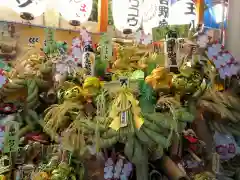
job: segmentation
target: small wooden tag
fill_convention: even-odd
[[[215,152],[214,154],[213,152],[212,159],[212,171],[216,173],[218,173],[220,170],[220,158],[219,154]]]

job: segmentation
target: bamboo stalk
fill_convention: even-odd
[[[182,139],[177,136],[178,135],[174,133],[173,138],[173,142],[171,148],[171,156],[169,157],[173,158],[177,158],[178,159],[182,157]]]
[[[140,180],[147,180],[148,178],[148,149],[145,145],[143,148],[143,158],[144,158],[143,162],[139,164],[135,164],[136,170],[136,176],[137,178],[135,179]]]

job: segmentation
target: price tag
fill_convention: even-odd
[[[165,50],[166,58],[165,66],[170,68],[170,71],[173,72],[178,70],[177,61],[176,56],[177,58],[176,49],[176,39],[174,38],[167,38],[164,45]]]
[[[113,53],[112,46],[112,39],[108,34],[104,33],[105,34],[102,34],[100,39],[101,53],[100,51],[101,56],[101,60],[103,61],[107,61],[111,60],[112,54]]]
[[[120,125],[121,127],[125,127],[127,126],[128,118],[128,111],[125,111],[121,113],[120,118]],[[129,79],[125,77],[121,77],[119,78],[120,84],[120,86],[123,87],[129,87]],[[127,108],[128,104],[124,104],[124,108],[123,106],[124,109]]]
[[[19,124],[17,122],[13,121],[10,121],[6,123],[5,128],[4,145],[4,152],[6,153],[13,152],[17,152],[19,147],[19,139],[17,135],[17,133],[19,130]]]
[[[123,111],[125,112],[122,112],[120,118],[121,116],[120,121],[120,126],[122,127],[126,127],[127,125],[128,116],[128,112],[127,111]]]

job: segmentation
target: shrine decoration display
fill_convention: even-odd
[[[92,179],[88,172],[91,167],[87,165],[93,158],[95,163],[100,161],[102,165],[100,173],[106,180],[118,179],[131,179],[134,171],[138,180],[145,180],[163,175],[171,179],[213,179],[218,176],[220,163],[234,159],[238,153],[235,149],[239,146],[233,136],[240,136],[240,110],[239,106],[240,98],[227,86],[220,90],[215,86],[219,84],[219,78],[224,82],[226,74],[222,75],[222,70],[233,73],[227,76],[237,75],[237,64],[233,57],[218,44],[210,42],[202,28],[192,28],[188,37],[181,38],[176,29],[167,28],[164,38],[164,52],[154,52],[151,43],[151,38],[144,34],[154,27],[161,27],[171,24],[172,13],[167,14],[170,1],[151,1],[144,12],[144,2],[140,0],[126,1],[113,0],[113,17],[116,28],[124,33],[124,37],[113,37],[104,32],[99,34],[99,43],[94,47],[91,35],[85,28],[81,29],[78,36],[73,38],[70,46],[65,42],[57,42],[55,38],[55,29],[45,28],[45,45],[36,44],[29,49],[24,56],[11,63],[11,68],[3,69],[0,74],[2,78],[0,93],[3,106],[1,111],[4,115],[1,121],[1,141],[0,148],[6,155],[0,157],[0,166],[2,178],[12,175],[13,168],[17,177],[21,179],[48,180],[59,180],[64,179],[77,180]],[[58,1],[62,6],[59,10],[64,18],[69,21],[73,26],[77,26],[86,21],[90,14],[92,6],[92,0],[84,0],[80,2],[74,1]],[[211,159],[205,151],[206,145],[197,134],[193,125],[200,121],[204,121],[208,133],[212,134],[214,142],[211,146]],[[147,11],[156,6],[158,16],[148,20],[142,18]],[[211,174],[205,170],[205,166],[210,160],[213,165]],[[184,23],[193,20],[195,16],[191,9],[184,8],[191,11],[190,16]],[[175,4],[191,5],[191,0],[184,0]],[[129,34],[138,31],[137,39]],[[157,161],[157,168],[149,162]],[[234,167],[234,173],[239,174],[238,170]],[[191,172],[195,167],[201,170]],[[143,23],[143,30],[138,30]],[[105,164],[100,160],[105,159]],[[123,9],[127,10],[119,13]],[[12,160],[14,153],[14,163]]]

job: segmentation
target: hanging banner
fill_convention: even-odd
[[[168,21],[169,15],[170,4],[169,0],[153,0],[149,1],[145,1],[142,7],[143,15],[143,27],[145,34],[151,34],[152,32],[152,28],[159,27],[164,27],[168,25]]]
[[[141,7],[142,9],[143,0],[130,0],[132,1],[126,0],[112,0],[112,13],[113,17],[114,25],[118,30],[127,34],[134,32],[135,32],[141,27],[142,21],[142,14]]]
[[[194,1],[192,0],[184,0],[176,1],[173,0],[170,10],[170,14],[168,22],[169,25],[178,25],[189,24],[193,21],[195,21],[196,17],[196,6]]]
[[[29,18],[29,20],[33,20],[34,18],[39,16],[43,14],[47,7],[47,5],[48,1],[44,0],[32,1],[34,0],[24,0],[26,1],[20,0],[8,0],[7,6],[11,7],[14,11],[20,14],[21,14],[22,17],[24,17],[24,13],[28,12],[31,16],[29,17],[26,16],[25,18]]]
[[[102,34],[100,39],[101,53],[100,51],[101,56],[101,60],[104,62],[111,60],[112,54],[113,53],[112,46],[112,39],[108,34],[104,33],[105,34]]]
[[[81,24],[79,23],[83,23],[87,21],[91,14],[93,5],[93,0],[71,0],[58,0],[58,3],[56,3],[57,7],[57,10],[61,13],[62,17],[68,21],[70,21],[72,25],[77,26]]]
[[[158,27],[164,27],[168,25],[169,11],[169,1],[167,0],[159,0],[160,6],[159,4],[158,13],[159,20],[158,23]]]
[[[18,138],[17,133],[19,130],[19,123],[14,121],[10,121],[6,123],[5,126],[4,144],[4,153],[17,152],[19,147],[19,136]]]

